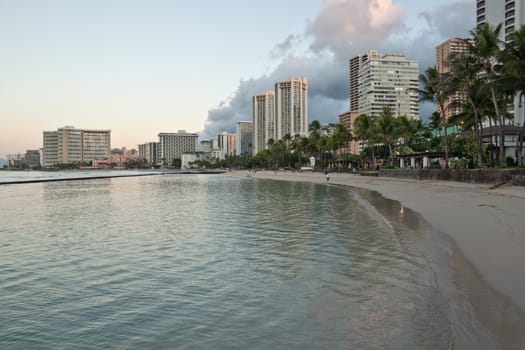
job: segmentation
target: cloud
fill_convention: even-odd
[[[475,21],[474,4],[472,0],[459,0],[446,4],[435,6],[428,10],[420,13],[419,17],[423,19],[426,25],[418,30],[407,31],[397,36],[393,36],[382,50],[389,51],[396,50],[405,54],[408,58],[415,59],[419,61],[420,72],[424,72],[429,67],[435,66],[435,49],[438,45],[451,38],[459,37],[462,38],[470,36],[469,32],[475,25]],[[424,103],[420,105],[420,115],[423,120],[427,120],[435,109],[434,105],[429,103]]]
[[[465,37],[469,36],[469,32],[475,27],[475,8],[472,0],[461,0],[456,2],[435,6],[429,11],[420,12],[419,16],[425,19],[430,29],[436,30],[441,38]]]
[[[222,131],[234,132],[236,120],[252,120],[252,96],[274,89],[274,83],[293,77],[307,76],[309,84],[309,121],[316,119],[322,122],[336,122],[339,114],[349,109],[349,84],[348,59],[372,49],[385,53],[399,52],[405,54],[407,58],[419,60],[420,72],[435,64],[435,47],[447,39],[455,37],[467,37],[474,26],[474,6],[472,0],[459,0],[434,7],[419,14],[426,24],[421,28],[410,28],[404,22],[404,9],[390,0],[325,0],[318,15],[306,25],[304,36],[289,35],[269,52],[271,56],[282,60],[270,73],[256,78],[241,80],[237,89],[230,98],[209,111],[208,118],[201,136],[209,138]],[[301,55],[289,53],[300,43],[310,41],[309,49]],[[435,108],[430,104],[422,104],[420,112],[422,119],[426,120]]]
[[[222,102],[215,108],[209,111],[207,121],[201,134],[202,138],[210,138],[222,131],[234,132],[236,120],[252,120],[252,96],[268,91],[273,91],[276,82],[286,80],[291,77],[308,76],[309,119],[324,122],[337,120],[337,116],[349,108],[349,85],[347,67],[340,65],[334,65],[330,57],[323,57],[319,55],[302,56],[293,54],[287,56],[270,74],[259,77],[240,81],[238,88],[230,99]]]
[[[391,34],[403,28],[404,9],[392,3],[392,0],[326,0],[318,16],[307,25],[306,34],[313,39],[310,49],[314,52],[325,50],[332,52],[338,59],[345,60],[349,57],[371,49],[370,44],[379,45],[386,40]]]
[[[283,42],[276,44],[270,53],[271,58],[281,58],[287,54],[288,54],[290,50],[301,42],[301,37],[298,35],[289,35]]]

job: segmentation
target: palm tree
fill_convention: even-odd
[[[346,160],[346,156],[348,148],[348,144],[352,139],[352,134],[342,123],[336,124],[334,132],[332,136],[332,141],[335,148],[341,153],[341,150],[344,150],[343,156],[343,160]]]
[[[299,157],[300,163],[302,163],[302,155],[300,154],[305,153],[307,156],[310,148],[310,140],[306,137],[302,137],[298,143]]]
[[[376,121],[376,129],[378,138],[383,144],[388,146],[389,153],[388,158],[390,166],[393,164],[393,158],[392,145],[398,137],[396,130],[396,123],[390,107],[383,107],[383,111],[379,117]]]
[[[472,126],[473,124],[476,139],[477,151],[477,159],[478,165],[483,165],[482,152],[483,154],[482,146],[483,140],[482,117],[488,112],[485,106],[488,100],[479,77],[479,66],[477,57],[468,51],[467,53],[453,54],[450,60],[451,72],[451,82],[455,90],[461,92],[465,97],[467,104],[462,106],[467,115],[472,115],[473,119]],[[467,118],[462,118],[467,120]]]
[[[310,125],[309,128],[309,144],[311,152],[311,153],[316,155],[316,158],[320,160],[320,156],[321,152],[320,147],[320,143],[319,143],[321,136],[320,129],[321,131],[321,126],[319,121],[317,120],[313,120]]]
[[[429,123],[433,130],[434,129],[437,133],[439,137],[441,135],[440,130],[440,126],[442,123],[442,119],[440,114],[438,111],[434,111],[431,116],[430,119]]]
[[[477,58],[480,69],[480,73],[483,73],[484,79],[490,90],[492,100],[496,117],[500,127],[499,132],[500,145],[499,154],[499,159],[500,165],[503,165],[505,160],[504,158],[505,150],[503,129],[504,121],[501,113],[496,90],[496,81],[498,77],[497,71],[498,67],[496,59],[501,55],[499,35],[501,30],[501,24],[495,27],[485,22],[484,24],[477,26],[475,30],[470,32],[473,37],[473,41],[469,46],[469,51]]]
[[[363,151],[366,144],[373,143],[374,136],[375,132],[375,118],[371,116],[365,114],[361,114],[355,119],[353,128],[354,128],[355,135],[358,140],[362,141],[362,145]],[[371,152],[371,162],[373,169],[375,166],[374,145],[369,145]]]
[[[448,74],[440,73],[437,71],[436,67],[429,67],[425,72],[419,76],[421,82],[423,86],[423,89],[419,91],[420,95],[420,101],[436,103],[440,111],[442,119],[442,124],[444,128],[444,136],[445,160],[447,169],[449,164],[448,145],[447,123],[445,111],[445,101],[451,94],[451,89],[448,78]]]
[[[402,115],[396,118],[395,117],[395,122],[396,134],[400,136],[403,140],[403,146],[406,147],[413,136],[421,127],[421,124],[419,120],[411,119],[404,115]]]
[[[505,49],[501,54],[500,58],[503,64],[503,76],[504,84],[510,87],[515,91],[519,93],[520,102],[525,96],[525,26],[522,26],[519,30],[512,33],[511,41],[506,44]],[[517,149],[517,159],[518,165],[523,166],[523,140],[525,133],[525,115],[518,140]]]

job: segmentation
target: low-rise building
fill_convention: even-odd
[[[196,152],[192,153],[183,153],[181,157],[181,169],[192,169],[200,167],[194,163],[197,161],[208,161],[210,160],[209,153],[205,152]]]
[[[41,166],[41,157],[40,150],[27,150],[25,156],[25,163],[26,167],[31,168],[36,168]]]

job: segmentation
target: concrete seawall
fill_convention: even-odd
[[[519,186],[525,186],[525,169],[504,169],[500,170],[496,169],[381,169],[377,175],[381,177],[423,180],[429,180],[452,181],[475,184],[486,184],[499,185],[507,183]]]

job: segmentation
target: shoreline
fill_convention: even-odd
[[[513,316],[517,316],[522,320],[516,320],[515,327],[521,330],[521,334],[525,334],[525,280],[522,276],[525,263],[525,219],[523,215],[525,210],[525,187],[507,185],[495,188],[490,185],[472,184],[448,181],[439,181],[370,177],[341,173],[330,173],[329,185],[340,185],[377,192],[383,197],[395,201],[421,215],[432,227],[452,241],[471,268],[467,275],[462,270],[453,282],[456,286],[466,288],[465,292],[472,301],[481,317],[485,319],[493,329],[505,327],[505,324],[497,324],[499,315],[489,312],[496,311],[497,305],[508,310],[502,310],[510,320]],[[323,184],[327,183],[324,173],[316,172],[301,173],[288,171],[259,171],[250,175],[255,179],[267,179],[283,181],[297,181]],[[478,290],[468,281],[473,273],[492,291]],[[230,173],[236,176],[246,176],[248,171],[237,171]],[[494,296],[498,296],[509,301],[495,301]],[[506,333],[501,329],[497,332],[502,335]],[[454,253],[450,260],[457,259]]]
[[[197,170],[160,171],[150,171],[142,173],[139,172],[130,174],[117,173],[120,171],[130,171],[128,170],[110,170],[110,172],[116,172],[111,174],[94,175],[84,176],[57,178],[26,179],[6,181],[0,181],[0,186],[3,185],[30,184],[34,183],[57,182],[69,181],[92,180],[116,178],[123,178],[136,177],[151,176],[174,175],[210,174],[222,174],[226,171]],[[95,174],[100,170],[89,169],[91,170],[79,170],[85,172],[92,172]],[[65,170],[62,172],[69,172],[69,174],[74,174],[76,170]],[[109,171],[105,170],[106,174]]]

